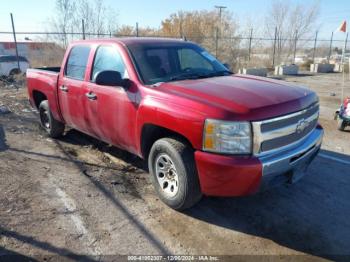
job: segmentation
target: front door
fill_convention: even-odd
[[[91,129],[94,136],[99,138],[104,141],[132,151],[134,146],[135,125],[137,108],[135,105],[136,88],[131,88],[128,90],[119,86],[107,86],[97,85],[95,81],[97,74],[102,71],[111,70],[120,72],[123,78],[129,78],[125,64],[116,45],[102,45],[97,48],[95,55],[91,72],[90,81],[87,85],[88,92],[92,98],[86,108],[87,124]]]

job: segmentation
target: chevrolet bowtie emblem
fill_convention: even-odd
[[[298,133],[298,134],[303,132],[310,124],[310,122],[308,120],[302,119],[297,123],[296,129],[296,133]]]

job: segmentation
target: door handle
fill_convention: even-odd
[[[68,92],[69,89],[67,89],[69,88],[64,85],[63,85],[59,87],[60,90],[64,92]]]
[[[91,100],[97,100],[97,97],[95,93],[90,92],[85,94],[88,99]]]

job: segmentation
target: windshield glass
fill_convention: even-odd
[[[157,83],[188,79],[194,79],[198,78],[219,76],[231,74],[227,68],[214,57],[206,51],[198,46],[190,43],[182,44],[164,44],[160,45],[148,44],[134,44],[128,46],[140,76],[145,84],[151,85]]]

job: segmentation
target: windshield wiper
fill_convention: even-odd
[[[202,75],[197,73],[184,73],[170,77],[169,81],[185,80],[188,79],[197,79],[201,77],[202,77]]]
[[[225,76],[233,74],[234,73],[228,70],[223,70],[221,71],[214,72],[207,74],[193,73],[184,73],[170,77],[169,81],[173,81],[191,79],[208,78],[212,77],[221,76]]]

